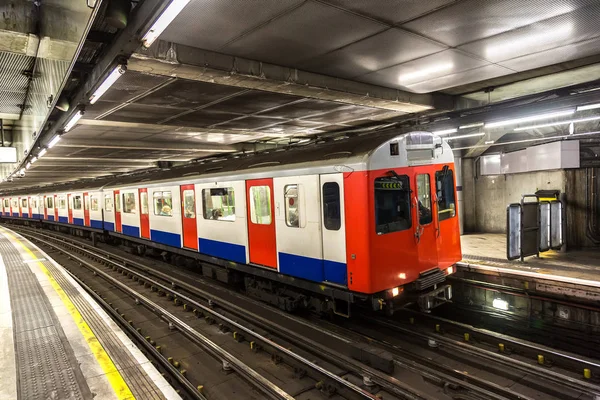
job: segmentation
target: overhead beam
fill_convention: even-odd
[[[149,141],[143,140],[134,141],[128,140],[108,141],[100,139],[68,139],[58,143],[57,146],[64,147],[87,148],[118,149],[145,150],[183,151],[216,153],[214,152],[234,152],[238,150],[235,146],[214,144],[209,144],[182,142]]]
[[[158,40],[149,49],[139,48],[129,61],[128,68],[134,71],[232,86],[331,101],[378,108],[406,113],[417,113],[435,108],[449,110],[454,107],[453,97],[442,94],[419,94],[328,76],[213,52],[192,47]]]
[[[44,37],[41,39],[36,35],[0,29],[0,51],[8,52],[27,56],[60,61],[71,61],[73,55],[77,49],[78,43],[55,39],[48,37]]]

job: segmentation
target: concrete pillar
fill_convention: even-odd
[[[454,160],[455,168],[455,172],[457,195],[457,201],[459,219],[460,231],[461,236],[464,231],[464,195],[463,191],[462,168],[462,159],[459,155],[455,154]]]

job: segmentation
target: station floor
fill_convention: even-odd
[[[475,268],[479,266],[508,270],[513,270],[524,273],[538,274],[542,277],[556,280],[571,281],[576,281],[583,284],[587,282],[592,286],[600,286],[600,250],[577,250],[562,252],[551,250],[547,252],[541,253],[539,257],[534,256],[525,258],[523,262],[519,260],[508,261],[506,257],[506,234],[466,234],[461,236],[461,242],[463,257],[463,263]]]
[[[75,399],[179,399],[180,397],[146,357],[108,315],[61,266],[55,263],[47,254],[19,235],[0,226],[0,400]]]

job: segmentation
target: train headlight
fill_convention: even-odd
[[[508,302],[499,298],[495,299],[494,299],[492,304],[494,308],[502,310],[508,310]]]
[[[400,291],[398,287],[396,287],[392,289],[392,296],[395,297],[400,293]]]
[[[446,271],[447,275],[453,274],[454,272],[454,268],[455,267],[452,266],[448,267]]]

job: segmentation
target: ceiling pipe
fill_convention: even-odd
[[[0,129],[1,141],[1,145],[3,148],[5,144],[4,135],[4,128],[3,119],[0,119]]]

